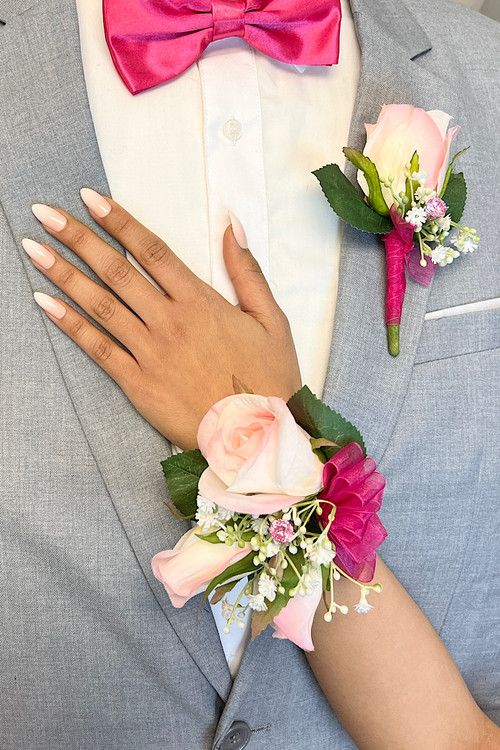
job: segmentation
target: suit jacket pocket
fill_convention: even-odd
[[[500,344],[500,308],[496,308],[482,311],[443,317],[437,319],[425,320],[416,355],[415,364],[499,348]]]

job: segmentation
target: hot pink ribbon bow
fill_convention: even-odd
[[[192,65],[211,42],[228,37],[241,37],[256,49],[275,59],[291,64],[306,65],[332,65],[338,62],[341,13],[340,0],[212,0],[103,0],[103,14],[106,40],[116,69],[130,92],[136,94],[175,77]]]
[[[327,501],[320,504],[321,514],[319,520],[324,528],[328,525],[333,504],[335,508],[334,520],[328,531],[328,538],[335,544],[336,556],[335,561],[348,575],[361,582],[368,582],[373,579],[376,562],[376,550],[387,536],[387,532],[377,514],[380,508],[386,481],[381,474],[375,471],[376,465],[373,459],[364,457],[363,451],[357,443],[352,442],[337,452],[323,467],[323,489],[318,496],[320,501]]]

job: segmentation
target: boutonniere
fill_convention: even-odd
[[[381,591],[381,585],[371,582],[375,573],[376,549],[387,535],[378,515],[385,483],[373,460],[366,457],[362,436],[355,427],[315,397],[306,386],[288,400],[240,392],[216,403],[202,420],[198,434],[199,450],[183,452],[162,462],[174,513],[197,523],[172,549],[158,553],[152,560],[154,574],[163,584],[174,607],[182,607],[189,598],[203,592],[202,602],[209,597],[212,604],[221,601],[226,633],[250,611],[253,638],[271,624],[276,637],[289,639],[306,650],[313,650],[311,631],[314,614],[323,597],[326,605],[325,621],[330,621],[334,612],[347,613],[347,607],[335,599],[334,584],[342,575],[360,587],[360,601],[354,608],[363,614],[373,607],[366,601],[369,591]],[[241,578],[249,580],[234,602],[227,597]]]
[[[384,105],[376,124],[366,125],[367,141],[363,152],[347,147],[343,149],[345,156],[358,170],[358,182],[363,192],[363,197],[334,163],[314,171],[333,210],[346,222],[357,229],[381,235],[385,245],[387,269],[386,314],[389,352],[395,357],[399,352],[399,330],[406,283],[406,272],[419,283],[429,285],[438,266],[445,267],[460,255],[475,251],[479,239],[476,230],[459,224],[465,206],[467,191],[463,173],[452,173],[455,160],[468,149],[459,152],[450,160],[450,147],[460,128],[456,126],[448,129],[451,117],[440,110],[427,112],[409,105]]]

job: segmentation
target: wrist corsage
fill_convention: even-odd
[[[371,582],[375,573],[376,550],[387,534],[378,516],[385,484],[372,459],[366,457],[362,437],[356,428],[314,396],[306,386],[288,401],[242,392],[216,403],[202,420],[198,433],[199,450],[185,452],[161,462],[176,515],[195,520],[196,526],[186,533],[172,550],[162,551],[152,559],[154,575],[164,584],[174,607],[182,607],[186,601],[200,592],[213,603],[221,601],[227,631],[251,610],[253,638],[271,624],[276,638],[287,638],[306,650],[313,650],[311,631],[314,614],[323,596],[326,608],[325,618],[328,622],[337,610],[345,614],[348,608],[335,600],[335,582],[344,576],[360,587],[360,602],[354,608],[363,613],[372,608],[366,597],[371,590],[380,591],[382,586]],[[249,578],[236,602],[226,597],[240,579]]]
[[[387,269],[386,318],[389,352],[395,356],[399,353],[399,329],[406,284],[406,271],[418,282],[429,286],[437,266],[446,266],[461,254],[473,253],[480,239],[475,230],[459,224],[465,206],[467,191],[463,173],[452,173],[454,162],[466,149],[457,153],[450,162],[450,147],[460,128],[448,128],[451,117],[438,110],[428,112],[410,105],[384,105],[376,124],[366,125],[367,141],[363,153],[353,148],[343,148],[345,156],[358,170],[358,182],[364,193],[364,198],[334,163],[314,171],[333,210],[347,223],[360,230],[383,235],[382,240],[385,244]],[[449,236],[454,228],[458,231],[451,240]]]

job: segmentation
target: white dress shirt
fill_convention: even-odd
[[[320,396],[323,388],[330,346],[337,288],[341,225],[325,199],[312,171],[328,163],[345,163],[341,148],[346,145],[359,76],[360,54],[349,3],[343,0],[339,66],[297,68],[264,56],[236,37],[211,44],[196,63],[176,79],[134,97],[128,92],[114,68],[103,36],[101,0],[77,0],[82,54],[87,89],[99,147],[112,196],[146,226],[160,236],[189,267],[233,303],[237,301],[222,260],[222,235],[229,222],[228,209],[239,218],[247,235],[249,247],[260,264],[277,301],[290,321],[304,383]],[[235,627],[229,637],[221,632],[221,639],[232,674],[236,671],[248,632]],[[220,632],[224,623],[218,607],[213,610]]]

